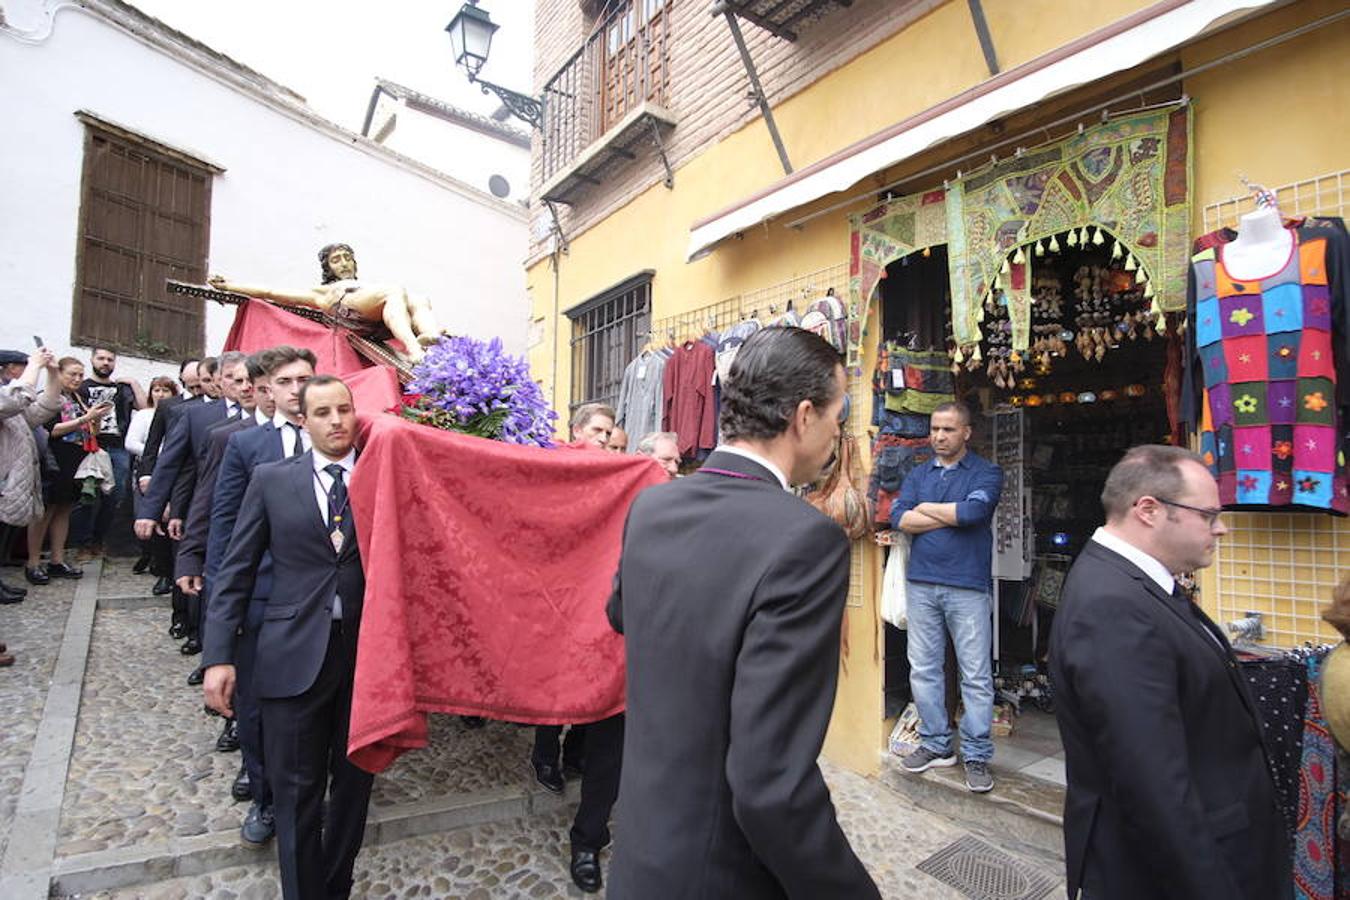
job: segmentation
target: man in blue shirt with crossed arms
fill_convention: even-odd
[[[906,478],[891,513],[891,525],[912,537],[907,573],[908,656],[912,694],[920,717],[921,746],[902,759],[903,768],[914,773],[955,764],[945,693],[945,635],[950,632],[957,656],[964,712],[959,722],[966,786],[977,794],[990,791],[994,785],[988,765],[993,753],[991,734],[993,712],[991,587],[992,583],[992,518],[1001,493],[1003,474],[999,467],[966,449],[971,433],[971,412],[963,403],[951,402],[939,405],[930,416],[930,440],[935,456],[931,464],[918,466]]]

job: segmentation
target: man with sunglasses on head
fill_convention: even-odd
[[[1050,670],[1068,771],[1064,829],[1068,895],[1089,900],[1132,900],[1143,897],[1194,900],[1269,900],[1291,896],[1290,837],[1277,801],[1255,705],[1224,634],[1177,584],[1174,576],[1210,566],[1218,539],[1225,534],[1216,482],[1201,458],[1183,448],[1148,445],[1131,448],[1109,474],[1101,496],[1107,519],[1076,560],[1065,582],[1050,642]]]

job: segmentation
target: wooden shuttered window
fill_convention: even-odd
[[[202,354],[205,341],[205,313],[202,299],[166,294],[166,279],[200,283],[206,279],[212,178],[218,169],[130,132],[84,114],[78,114],[86,129],[72,335],[73,345],[102,344],[131,355],[167,360]]]

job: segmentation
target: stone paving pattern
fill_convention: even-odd
[[[149,597],[155,578],[149,574],[137,575],[131,571],[136,560],[132,558],[105,558],[103,572],[100,580],[98,594],[99,598],[116,597]],[[167,615],[169,600],[167,596],[155,599],[163,603]]]
[[[357,861],[353,897],[392,898],[459,898],[463,899],[585,897],[572,885],[566,868],[570,812],[560,812],[410,839],[364,850]],[[913,868],[920,861],[961,837],[964,831],[934,815],[918,809],[871,780],[823,763],[842,826],[887,900],[962,900],[963,895]],[[200,897],[216,900],[262,900],[281,896],[271,861],[121,890],[82,895],[100,900],[183,900]],[[608,851],[602,859],[608,867]]]
[[[57,580],[46,586],[26,585],[21,568],[4,567],[0,573],[11,586],[25,586],[29,592],[26,600],[17,604],[0,605],[0,640],[16,658],[15,665],[0,669],[0,769],[0,859],[4,855],[25,772],[45,706],[47,691],[59,653],[64,629],[74,596],[76,581]]]
[[[116,848],[165,844],[172,838],[238,828],[244,808],[232,805],[228,789],[238,769],[239,755],[216,753],[213,746],[221,728],[221,719],[204,715],[201,689],[187,686],[185,679],[199,657],[184,657],[167,633],[169,615],[166,609],[126,609],[97,611],[58,835],[58,855],[64,856]]]
[[[177,836],[236,830],[246,806],[229,802],[228,790],[240,757],[213,751],[220,720],[203,715],[200,690],[183,683],[197,658],[184,658],[167,634],[168,609],[103,609],[97,614],[58,839],[58,854],[66,856],[114,848],[162,846]],[[358,859],[353,897],[508,898],[581,897],[566,870],[571,809],[368,847]],[[844,830],[886,897],[955,900],[963,896],[913,868],[918,862],[962,836],[964,830],[944,818],[922,810],[880,783],[823,763]],[[431,747],[404,755],[376,784],[372,802],[384,806],[511,786],[532,787],[527,763],[532,730],[494,721],[473,731],[454,716],[431,716]],[[26,603],[0,607],[0,637],[21,657],[18,665],[0,672],[0,695],[15,724],[6,726],[0,746],[0,853],[4,847],[75,585],[59,582],[32,591]],[[123,899],[279,898],[273,849],[249,865],[86,896]],[[150,578],[130,575],[128,560],[110,565],[110,581],[99,585],[101,597],[145,596]],[[1053,869],[1053,863],[1031,859],[1032,864]]]
[[[247,807],[232,803],[228,789],[238,770],[240,755],[214,751],[222,720],[204,715],[201,689],[187,686],[184,679],[200,657],[184,658],[178,651],[179,643],[167,637],[167,609],[111,609],[97,614],[63,809],[58,852],[63,856],[117,848],[163,845],[174,837],[237,829]],[[466,729],[457,717],[431,716],[430,747],[406,754],[375,781],[372,804],[382,806],[530,783],[527,763],[532,730],[494,721],[478,731]]]

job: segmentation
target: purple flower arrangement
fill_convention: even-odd
[[[397,413],[408,419],[439,428],[508,443],[546,447],[552,447],[553,424],[558,416],[547,404],[538,385],[530,377],[527,362],[504,353],[498,337],[486,343],[469,337],[445,337],[427,349],[424,359],[417,365]]]

